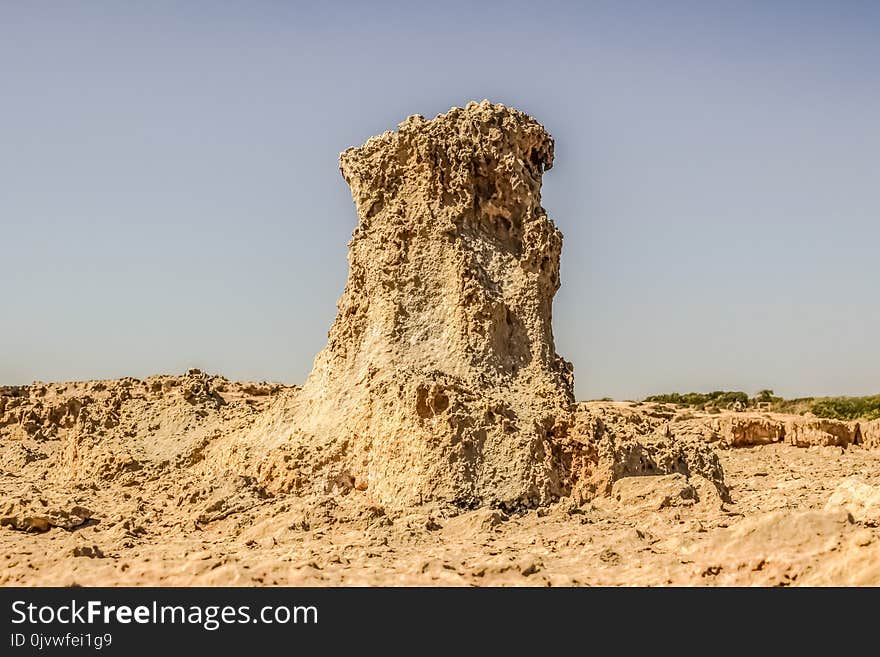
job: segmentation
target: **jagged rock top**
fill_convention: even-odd
[[[420,115],[412,115],[400,124],[396,132],[390,131],[369,139],[360,147],[347,149],[340,155],[340,170],[350,186],[359,211],[361,228],[367,228],[370,219],[383,209],[399,189],[406,188],[409,204],[422,203],[431,208],[456,206],[459,220],[473,215],[473,211],[488,217],[500,216],[515,229],[540,202],[541,175],[553,165],[554,141],[539,122],[518,110],[484,100],[480,103],[472,102],[429,120]]]

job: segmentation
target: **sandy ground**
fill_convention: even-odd
[[[630,477],[619,481],[612,494],[579,505],[566,498],[546,508],[507,513],[493,509],[479,509],[450,517],[448,510],[429,507],[397,513],[370,504],[368,497],[353,491],[343,495],[259,497],[240,482],[216,482],[207,487],[202,479],[179,469],[174,476],[113,477],[108,483],[51,484],[46,470],[2,470],[0,492],[4,499],[58,508],[62,493],[92,508],[91,518],[71,529],[55,527],[41,533],[0,528],[0,585],[244,585],[508,585],[523,586],[622,585],[808,585],[880,583],[880,530],[838,506],[825,507],[837,485],[854,475],[867,485],[880,485],[880,451],[857,446],[800,448],[785,444],[719,449],[732,502],[723,502],[716,494],[692,490],[682,475]]]

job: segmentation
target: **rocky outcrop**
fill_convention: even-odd
[[[337,488],[357,488],[388,504],[401,505],[440,500],[464,507],[483,505],[535,505],[565,493],[554,443],[568,428],[573,400],[572,367],[555,352],[551,321],[553,297],[560,284],[559,265],[562,236],[541,205],[541,175],[553,165],[553,140],[537,121],[516,110],[485,101],[454,109],[431,120],[412,115],[398,127],[340,155],[340,167],[357,207],[358,223],[349,246],[349,276],[326,347],[320,354],[294,408],[265,431],[276,434],[260,474],[270,488],[278,486],[280,476],[293,488],[318,478]],[[325,458],[304,477],[283,474],[304,458],[315,464],[316,447]]]
[[[616,481],[612,486],[611,497],[631,511],[641,510],[658,511],[665,508],[694,505],[699,499],[698,493],[685,476],[678,473],[666,475],[644,476],[635,476],[625,477]]]
[[[204,460],[206,452],[223,435],[234,434],[255,419],[268,404],[267,395],[281,396],[283,392],[296,388],[264,383],[237,383],[193,369],[182,376],[158,375],[142,380],[131,378],[101,381],[71,382],[0,388],[0,470],[20,471],[26,469],[40,479],[87,485],[101,485],[108,481],[133,484],[162,470],[174,467],[188,468]]]
[[[74,501],[51,502],[41,498],[32,499],[28,497],[21,497],[10,499],[0,499],[0,526],[5,526],[16,530],[30,532],[45,532],[54,527],[70,530],[77,528],[93,517],[93,512],[84,506]]]
[[[785,435],[788,443],[798,447],[821,446],[847,446],[854,443],[860,432],[858,424],[823,418],[797,418],[789,421],[786,427]]]
[[[695,439],[710,443],[716,443],[720,447],[741,447],[770,444],[783,441],[785,434],[785,423],[760,415],[731,414],[718,417],[706,416],[671,422],[663,428],[664,435],[678,439]]]
[[[611,495],[616,482],[625,478],[679,474],[691,481],[697,480],[709,482],[723,502],[730,500],[722,466],[715,450],[703,440],[667,434],[667,429],[658,427],[643,414],[629,412],[619,407],[605,408],[591,408],[581,405],[571,432],[564,443],[565,471],[569,473],[572,496],[581,501],[600,495]]]
[[[880,447],[880,419],[864,422],[859,423],[860,429],[860,435],[862,444],[866,447],[872,448],[876,448]]]
[[[749,416],[729,415],[719,420],[721,440],[722,445],[730,447],[736,447],[769,444],[782,441],[787,433],[783,422],[760,416]]]
[[[843,507],[849,512],[855,521],[871,526],[880,526],[880,488],[867,484],[857,477],[850,477],[841,482],[834,491],[826,505],[826,509],[831,509],[835,507]]]
[[[848,513],[840,507],[826,510],[810,509],[790,509],[752,514],[722,530],[711,534],[706,541],[696,543],[682,550],[688,560],[692,560],[703,582],[718,585],[737,585],[782,586],[827,584],[833,582],[852,584],[877,582],[876,552],[869,550],[865,556],[856,545],[867,541],[856,533],[857,529]]]
[[[763,445],[783,442],[796,447],[825,446],[847,446],[853,444],[861,444],[868,447],[880,445],[880,423],[853,422],[811,417],[776,416],[768,414],[728,414],[717,417],[710,415],[669,422],[661,428],[664,435],[678,439],[697,439],[723,447],[742,447]]]

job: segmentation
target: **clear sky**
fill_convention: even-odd
[[[772,388],[784,396],[880,393],[880,3],[827,1],[557,2],[198,2],[0,2],[0,237],[3,291],[0,306],[0,384],[177,372],[194,366],[236,378],[303,382],[334,318],[347,273],[346,246],[357,217],[336,161],[339,153],[417,113],[429,116],[483,97],[516,107],[538,118],[557,139],[556,164],[544,177],[544,206],[566,236],[554,319],[558,351],[574,363],[579,398],[633,398],[664,391]]]

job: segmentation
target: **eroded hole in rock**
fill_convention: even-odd
[[[429,392],[427,388],[423,386],[419,386],[416,391],[416,409],[418,416],[424,419],[430,418],[433,414],[431,409],[428,404],[428,398]]]
[[[532,150],[529,155],[529,160],[532,165],[537,173],[543,173],[543,163],[541,159],[540,153],[536,150]]]
[[[441,413],[446,410],[449,406],[449,397],[442,392],[437,391],[434,395],[432,403],[432,408],[435,413]]]

